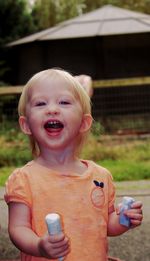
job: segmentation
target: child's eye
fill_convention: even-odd
[[[42,106],[46,105],[46,102],[40,101],[41,102],[36,102],[35,106]]]
[[[63,100],[59,102],[59,104],[64,105],[69,105],[71,103],[68,101]]]

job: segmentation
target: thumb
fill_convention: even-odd
[[[116,208],[116,214],[119,215],[121,211],[122,205],[122,203],[119,203]]]

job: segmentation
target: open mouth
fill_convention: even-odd
[[[54,120],[50,120],[48,121],[44,124],[44,128],[48,131],[51,132],[61,130],[65,127],[64,126],[60,121]]]

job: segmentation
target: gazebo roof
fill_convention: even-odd
[[[125,34],[127,34],[150,32],[150,15],[145,14],[124,9],[115,6],[109,5],[104,6],[91,12],[82,15],[72,19],[70,19],[55,26],[42,31],[20,39],[16,41],[10,43],[6,46],[11,46],[23,44],[35,41],[40,41],[61,39],[78,38],[100,36]]]

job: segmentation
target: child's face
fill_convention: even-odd
[[[41,151],[45,148],[54,149],[63,149],[67,146],[74,144],[77,137],[79,133],[84,132],[85,127],[87,127],[86,121],[91,119],[91,115],[83,115],[82,108],[78,100],[74,97],[73,91],[68,82],[63,79],[58,78],[54,78],[50,79],[47,78],[38,83],[34,86],[29,89],[29,98],[26,109],[26,117],[22,116],[20,118],[20,124],[24,132],[29,135],[33,135],[38,144]]]

